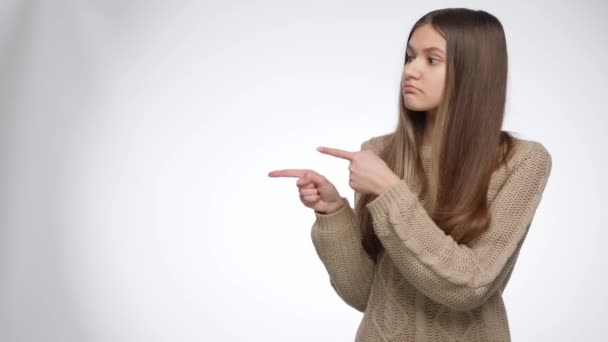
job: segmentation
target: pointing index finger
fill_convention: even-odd
[[[304,177],[305,174],[311,170],[303,169],[284,169],[282,170],[275,170],[268,173],[268,176],[273,177],[293,177],[300,178]]]
[[[318,147],[317,150],[322,153],[351,161],[354,154],[354,152],[351,152],[339,149],[326,147]]]

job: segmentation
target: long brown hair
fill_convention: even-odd
[[[486,230],[490,220],[487,195],[491,174],[510,158],[513,145],[513,137],[502,129],[506,99],[507,77],[507,54],[506,41],[502,25],[496,17],[484,11],[461,8],[447,8],[429,12],[416,22],[409,33],[408,42],[416,28],[429,23],[447,40],[447,63],[444,93],[436,111],[434,131],[432,135],[431,173],[430,179],[426,179],[419,150],[426,122],[426,112],[412,111],[405,107],[403,93],[399,86],[399,117],[395,132],[387,136],[387,141],[379,154],[395,174],[412,186],[418,184],[420,190],[419,197],[428,192],[429,197],[424,206],[437,226],[459,243],[465,244],[473,240]],[[373,194],[357,194],[358,198],[355,211],[359,219],[363,247],[375,262],[383,247],[374,233],[371,216],[365,205],[378,197]]]

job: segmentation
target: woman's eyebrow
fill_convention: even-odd
[[[443,54],[445,54],[440,48],[436,47],[428,47],[423,49],[423,51],[427,52],[432,51],[437,51]],[[412,46],[408,43],[407,45],[407,49],[414,50]]]

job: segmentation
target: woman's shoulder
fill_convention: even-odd
[[[551,154],[545,145],[539,141],[521,138],[517,137],[513,137],[514,146],[513,147],[513,157],[509,163],[514,167],[523,163],[531,163],[541,166],[539,167],[551,168]]]
[[[361,150],[371,150],[377,154],[384,148],[394,133],[389,133],[385,134],[374,136],[362,142],[361,146]]]

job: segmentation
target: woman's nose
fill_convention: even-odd
[[[420,75],[420,71],[415,61],[416,60],[410,62],[404,66],[404,75],[406,79],[411,78],[418,78]]]

